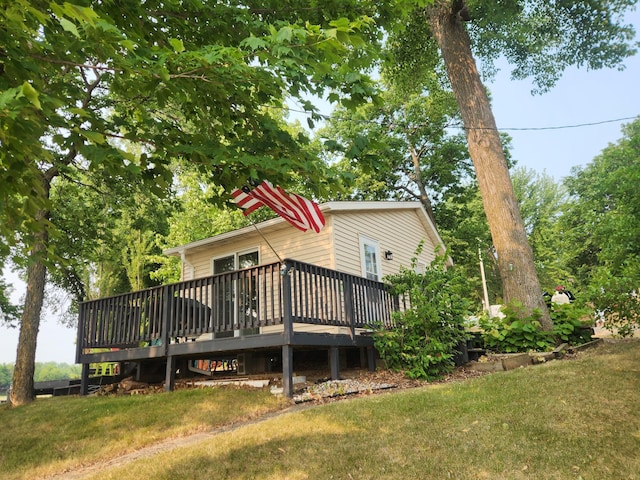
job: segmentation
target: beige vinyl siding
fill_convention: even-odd
[[[312,264],[331,267],[331,254],[330,249],[332,234],[332,229],[329,219],[327,225],[320,233],[300,231],[288,224],[280,225],[276,228],[265,229],[262,233],[274,250],[269,246],[265,240],[257,231],[187,251],[186,258],[194,268],[194,279],[212,275],[211,259],[241,252],[259,250],[259,264],[270,264],[278,261],[277,253],[282,259],[289,258]],[[182,271],[186,273],[189,269],[188,264]]]
[[[314,232],[301,232],[286,222],[276,219],[268,221],[260,226],[262,233],[269,243],[253,228],[246,227],[237,232],[232,232],[183,246],[187,249],[183,266],[183,279],[198,278],[211,275],[211,259],[258,248],[260,264],[268,264],[278,261],[278,256],[271,249],[270,244],[282,259],[289,258],[360,276],[362,272],[360,241],[362,236],[379,244],[381,276],[398,272],[400,266],[410,267],[412,258],[420,242],[424,240],[424,247],[419,259],[420,266],[428,265],[434,258],[434,243],[441,241],[418,202],[400,203],[395,207],[392,202],[338,202],[326,204],[330,207],[325,210],[326,227],[318,234]],[[393,261],[384,259],[384,251],[393,252]],[[180,254],[180,246],[171,250],[172,255]]]
[[[418,260],[428,264],[435,258],[433,245],[418,215],[418,211],[413,209],[407,210],[356,212],[343,212],[333,215],[335,241],[336,269],[347,273],[362,276],[362,267],[360,255],[360,237],[363,236],[371,240],[377,241],[379,245],[381,258],[382,276],[398,272],[401,265],[409,267],[420,241],[424,240],[424,249]],[[384,259],[384,253],[387,249],[393,253],[393,260],[389,261]]]

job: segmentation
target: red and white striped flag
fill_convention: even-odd
[[[263,206],[267,206],[295,227],[303,231],[311,229],[317,233],[325,226],[325,220],[317,204],[299,195],[286,193],[279,185],[275,187],[266,180],[252,190],[246,188],[233,190],[232,195],[233,199],[243,210],[245,216]]]

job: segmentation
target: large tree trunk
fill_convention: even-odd
[[[504,302],[520,301],[528,313],[537,308],[544,314],[541,320],[544,330],[551,330],[553,325],[543,299],[532,251],[529,245],[498,132],[488,97],[479,75],[471,49],[471,42],[462,20],[464,13],[462,1],[436,1],[433,6],[427,8],[426,12],[431,31],[441,51],[465,127],[470,155],[475,167],[478,183],[498,260],[498,264],[503,283]],[[452,7],[452,3],[457,5],[457,10]]]
[[[34,382],[35,360],[37,341],[43,303],[46,278],[46,267],[43,261],[46,256],[48,241],[47,220],[49,215],[48,211],[42,210],[37,213],[35,218],[42,227],[41,231],[36,234],[32,249],[30,263],[27,270],[27,288],[24,307],[21,319],[16,361],[14,369],[11,393],[9,401],[12,406],[19,406],[35,400]],[[50,187],[50,179],[46,174],[43,182],[45,189],[45,194],[48,198]]]

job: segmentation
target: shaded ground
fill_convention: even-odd
[[[142,458],[147,458],[160,453],[166,453],[178,448],[195,444],[223,433],[293,412],[315,407],[322,404],[370,395],[381,394],[393,391],[464,380],[484,374],[461,367],[439,381],[430,382],[408,379],[403,374],[384,370],[373,372],[362,370],[346,370],[341,372],[341,380],[336,382],[326,378],[326,370],[311,371],[303,372],[308,382],[296,385],[296,396],[300,397],[306,392],[313,392],[297,402],[293,401],[290,405],[282,410],[264,415],[258,418],[244,420],[187,436],[168,440],[107,461],[93,463],[72,471],[67,471],[47,478],[55,480],[78,480],[98,473],[103,470],[124,465]],[[134,384],[125,394],[150,394],[163,391],[162,385]],[[176,384],[177,389],[196,388],[208,388],[199,386],[197,381],[185,380]],[[101,393],[115,395],[115,391]],[[122,387],[119,393],[123,393]]]
[[[49,478],[57,480],[67,479],[78,480],[96,474],[103,470],[127,464],[136,460],[171,451],[177,448],[192,445],[226,432],[300,410],[312,408],[318,405],[364,396],[382,394],[399,390],[460,381],[488,374],[460,366],[444,378],[435,382],[430,382],[408,379],[403,374],[384,370],[373,372],[362,370],[346,370],[341,373],[341,380],[337,382],[325,378],[326,371],[310,371],[304,372],[307,382],[297,385],[296,394],[300,399],[297,403],[293,402],[287,407],[280,411],[267,414],[258,418],[248,419],[222,426],[205,432],[201,432],[185,437],[171,439],[107,461],[94,463],[72,471],[65,472]],[[148,394],[162,390],[161,386],[139,387],[137,394]],[[178,383],[177,388],[200,388],[197,382],[191,380]],[[568,360],[575,358],[581,353],[574,351],[563,356]],[[606,339],[607,342],[616,340]]]

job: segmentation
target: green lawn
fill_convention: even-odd
[[[194,445],[102,471],[93,478],[130,478],[134,471],[136,479],[212,478],[247,479],[397,479],[401,478],[444,479],[640,479],[640,342],[630,341],[605,345],[580,354],[578,358],[507,372],[497,373],[459,383],[440,385],[334,403],[285,415],[223,433]],[[266,410],[278,407],[268,394],[220,390],[209,392],[178,392],[142,398],[51,399],[15,410],[0,407],[0,424],[13,434],[0,439],[0,478],[30,478],[70,466],[69,457],[78,464],[105,458],[105,453],[130,451],[134,438],[143,437],[153,441],[225,422],[224,416],[201,415],[193,419],[187,404],[214,411],[223,400],[236,412],[267,403]],[[80,428],[70,422],[62,438],[55,442],[54,430],[60,427],[59,410],[69,419],[81,416]],[[165,411],[173,412],[163,416],[147,414],[147,420],[133,417],[132,412]],[[107,450],[96,446],[96,439],[109,444]],[[182,415],[175,411],[176,402],[184,405]],[[36,444],[39,437],[51,450]],[[29,418],[31,425],[24,425],[24,418]],[[191,427],[179,427],[187,420]]]

